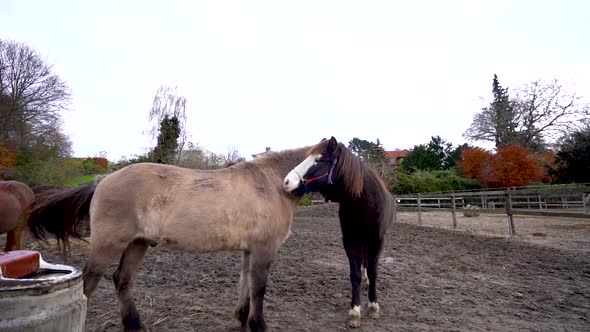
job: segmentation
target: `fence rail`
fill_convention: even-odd
[[[429,193],[397,196],[399,211],[413,211],[418,212],[418,222],[422,221],[422,212],[443,211],[451,212],[453,220],[453,227],[456,228],[456,213],[473,213],[473,207],[477,207],[477,213],[506,214],[509,233],[511,235],[515,234],[514,220],[513,215],[528,215],[579,218],[590,219],[590,184],[581,184],[567,187],[550,188],[510,188],[499,190],[460,192]]]

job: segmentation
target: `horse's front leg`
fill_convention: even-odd
[[[247,322],[250,309],[250,266],[249,268],[250,260],[250,255],[249,251],[244,251],[243,254],[242,266],[240,275],[239,290],[239,297],[238,304],[234,312],[235,317],[240,321],[242,329],[245,330],[247,326]]]
[[[270,267],[276,253],[276,249],[262,246],[251,251],[249,268],[250,276],[250,312],[248,318],[248,326],[252,332],[263,331],[267,331],[267,326],[264,320],[263,313],[263,303],[268,275]]]
[[[362,278],[361,270],[362,254],[361,247],[358,245],[345,242],[344,245],[349,261],[350,267],[350,278],[352,289],[352,293],[351,308],[349,312],[349,319],[348,323],[350,327],[360,327],[361,321],[360,291],[360,286]]]
[[[369,303],[368,307],[369,311],[369,317],[375,319],[379,318],[380,314],[380,307],[377,301],[377,293],[376,289],[378,268],[379,257],[381,252],[383,242],[384,241],[380,240],[375,242],[369,247],[368,251],[367,268],[367,272],[369,284],[369,291],[368,293]]]

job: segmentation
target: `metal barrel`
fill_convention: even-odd
[[[16,279],[0,278],[0,332],[22,332],[27,331],[42,332],[80,332],[84,331],[87,304],[87,300],[83,293],[83,285],[81,271],[73,267],[59,264],[48,264],[41,259],[40,269],[33,275],[23,279]]]

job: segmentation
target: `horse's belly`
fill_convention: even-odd
[[[195,230],[191,232],[172,232],[165,234],[159,243],[167,247],[179,250],[200,253],[220,251],[243,250],[247,248],[245,241],[235,231],[223,232],[207,230]]]

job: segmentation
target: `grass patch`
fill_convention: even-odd
[[[85,176],[81,176],[73,178],[72,178],[65,182],[64,185],[68,187],[73,187],[90,182],[92,182],[94,179],[95,175],[83,175]]]

